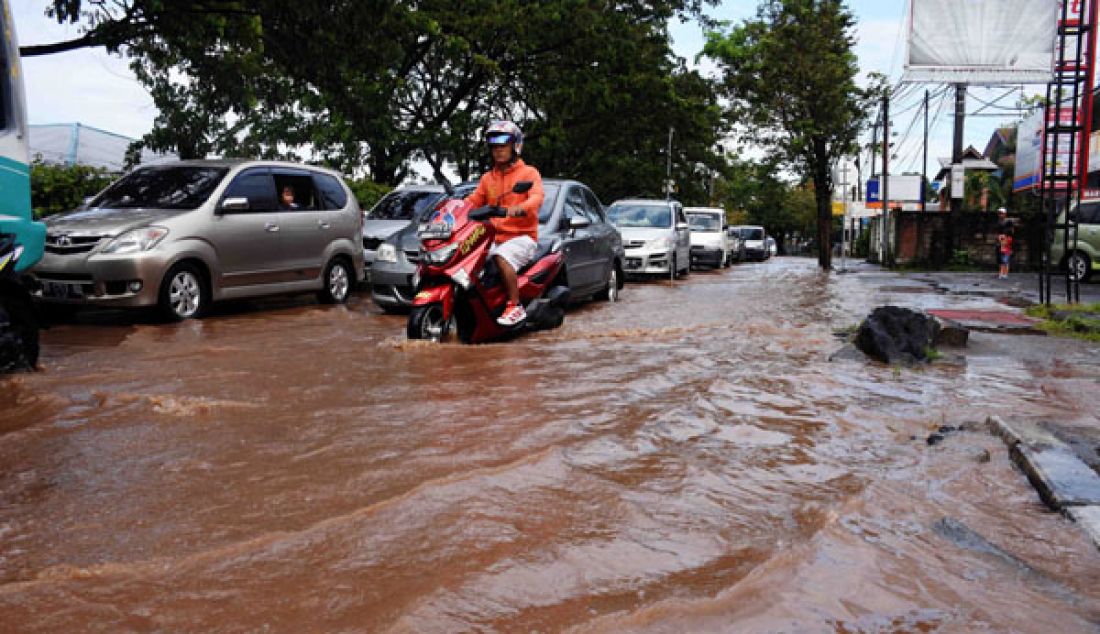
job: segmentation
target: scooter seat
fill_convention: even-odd
[[[560,238],[543,238],[538,241],[538,248],[530,261],[518,271],[517,275],[522,275],[528,270],[542,259],[554,252],[560,250],[561,246]]]

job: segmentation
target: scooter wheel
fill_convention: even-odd
[[[440,341],[447,336],[450,326],[449,320],[444,319],[442,304],[435,303],[427,305],[414,307],[410,313],[407,324],[407,335],[408,339]]]

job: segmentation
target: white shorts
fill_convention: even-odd
[[[517,272],[531,261],[537,250],[538,246],[535,240],[525,234],[502,243],[494,244],[490,251],[490,256],[498,255],[507,261],[512,267]]]

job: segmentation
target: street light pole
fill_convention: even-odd
[[[670,126],[669,128],[668,143],[666,157],[666,200],[671,200],[672,184],[671,170],[672,164],[672,146],[674,130],[674,127]]]

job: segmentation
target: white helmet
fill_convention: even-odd
[[[516,156],[522,154],[523,140],[523,134],[521,129],[513,122],[508,120],[500,120],[491,122],[486,131],[485,136],[486,143],[490,145],[500,145],[512,142]]]

